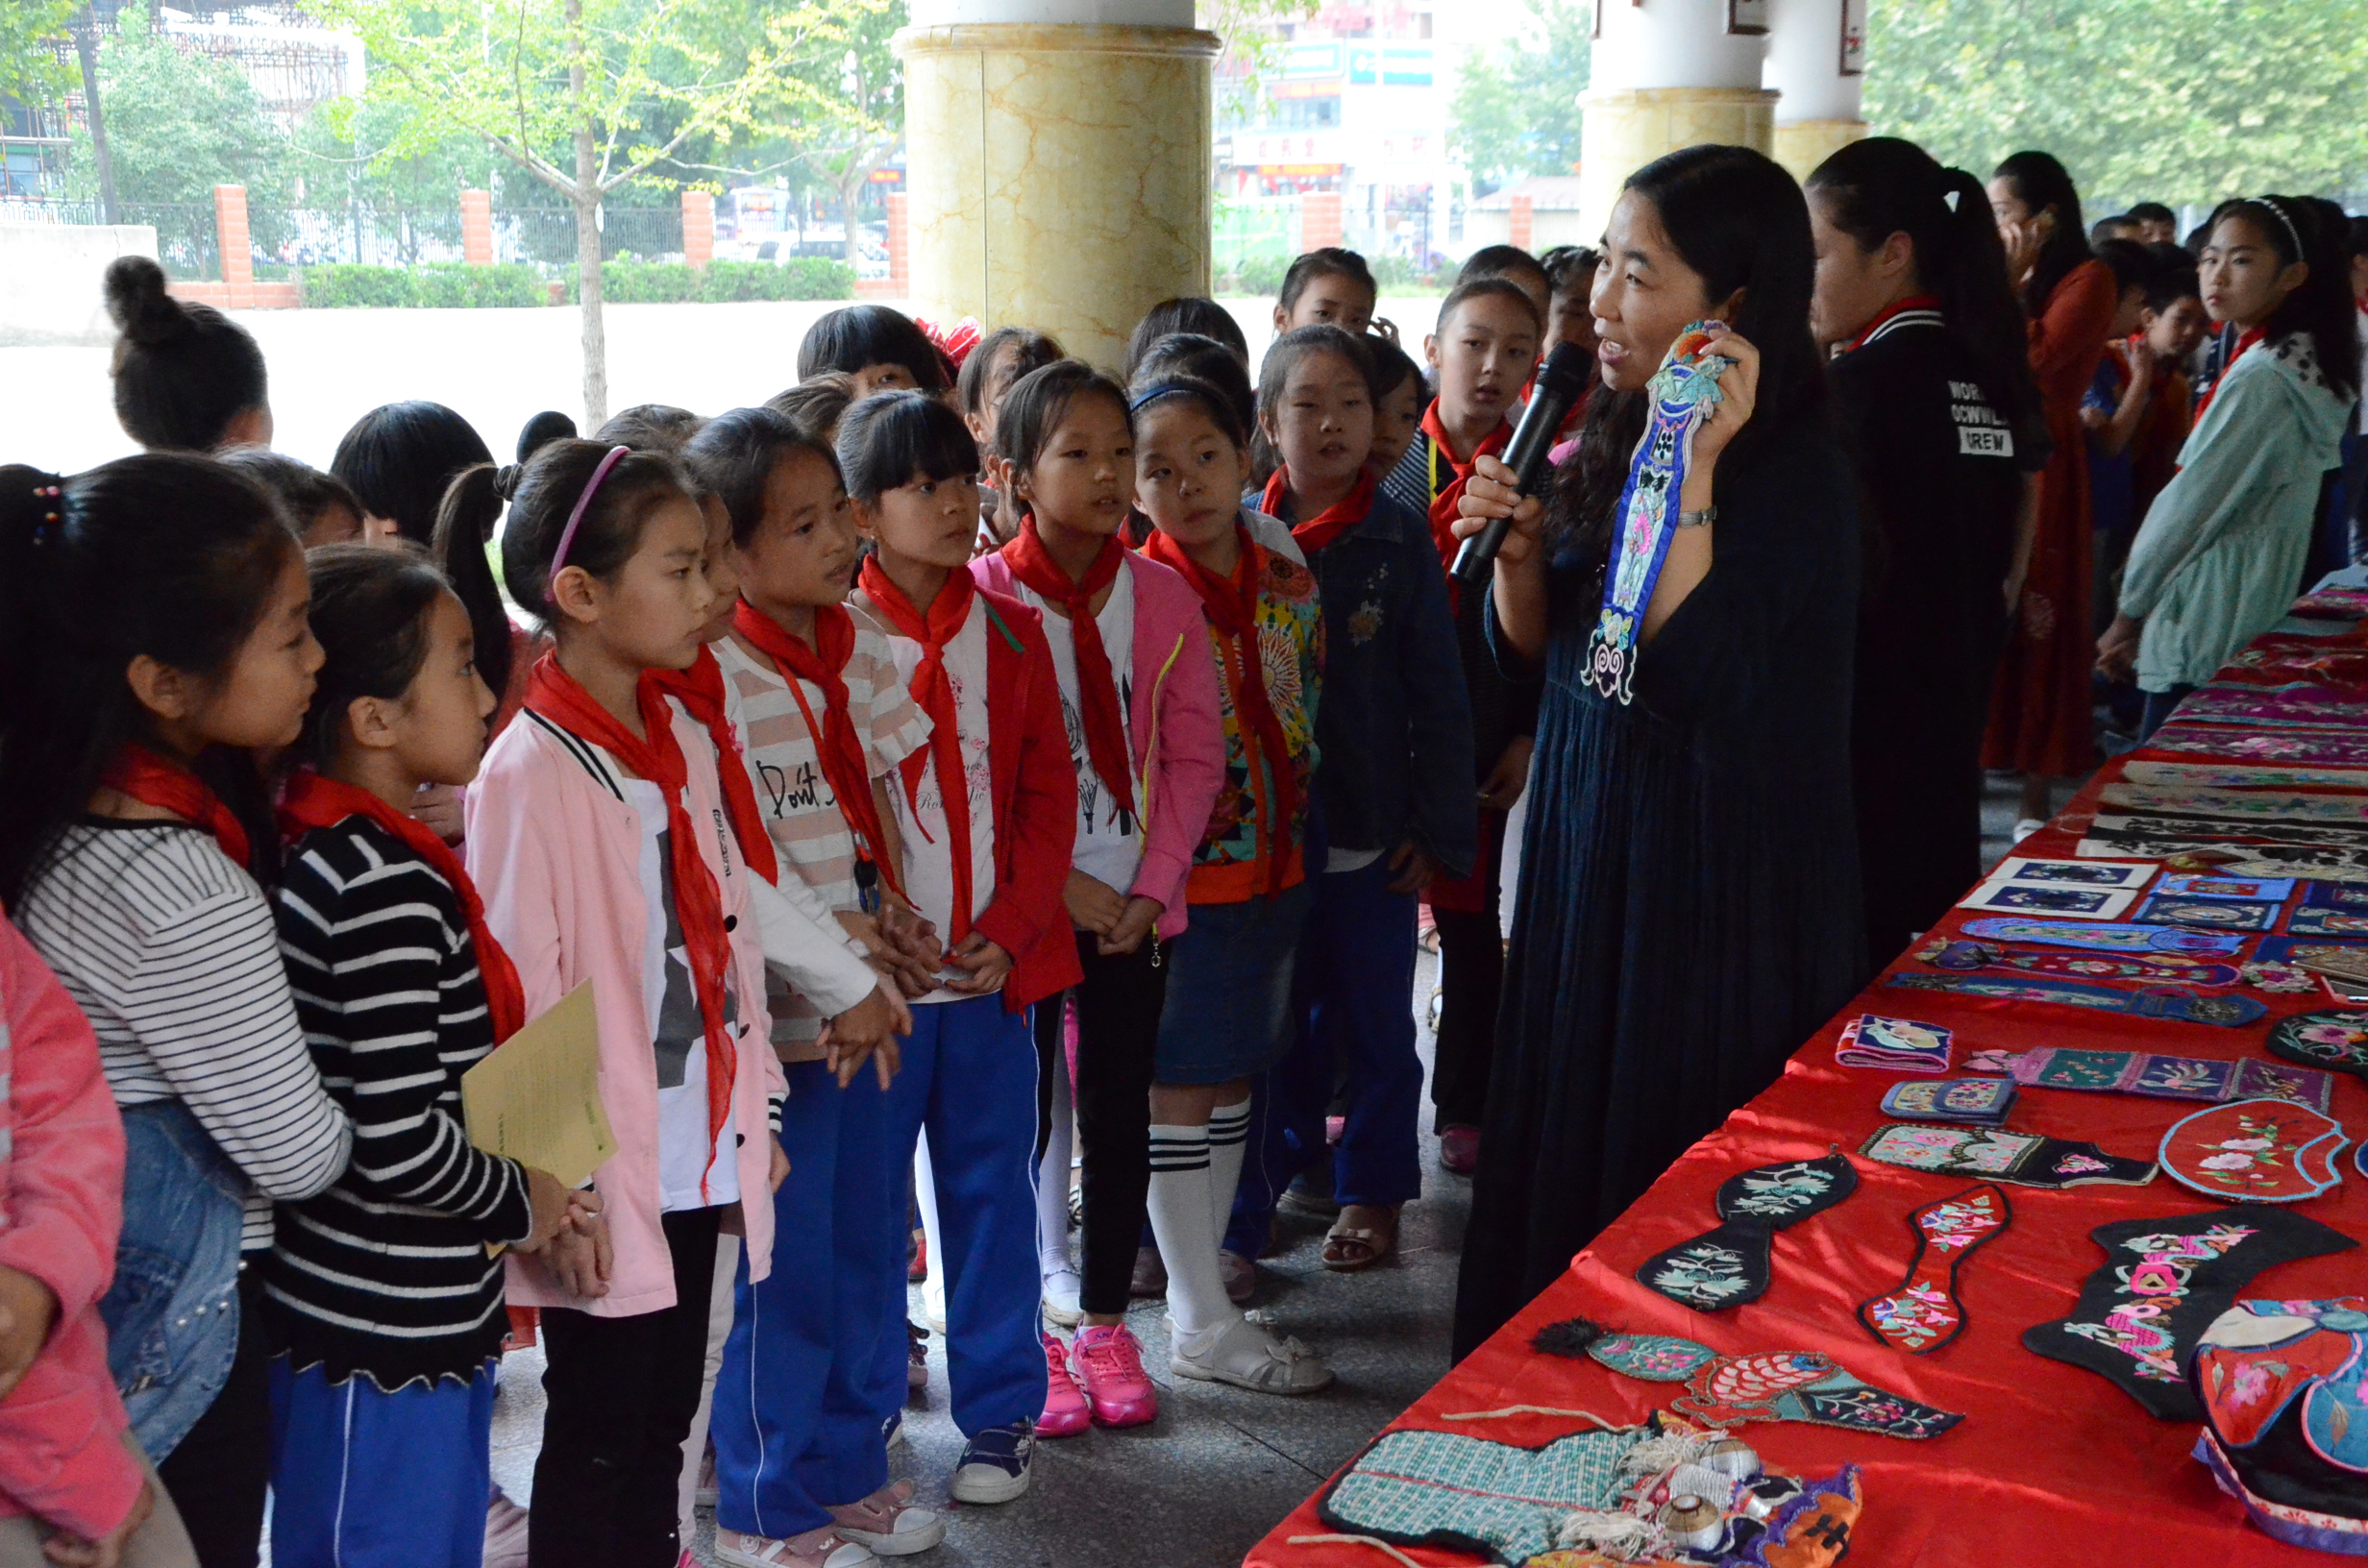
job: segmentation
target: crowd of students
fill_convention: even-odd
[[[2134,672],[2149,724],[2282,607],[2300,576],[2358,388],[2362,228],[2306,197],[2224,203],[2184,253],[2152,233],[2089,242],[2068,176],[2042,153],[2010,158],[1986,186],[1901,141],[1841,150],[1802,186],[1756,152],[1689,148],[1630,177],[1600,250],[1476,253],[1409,355],[1353,252],[1312,251],[1290,269],[1255,375],[1234,317],[1206,299],[1154,306],[1114,379],[1021,324],[954,352],[884,306],[832,311],[800,344],[797,384],[754,409],[629,408],[590,434],[541,414],[505,465],[452,409],[411,401],[364,414],[323,472],[274,452],[265,363],[249,335],[135,258],[110,269],[117,416],[146,453],[73,476],[0,468],[0,1563],[253,1565],[267,1508],[275,1564],[478,1564],[522,1530],[529,1563],[667,1568],[684,1557],[693,1496],[712,1492],[720,1560],[749,1568],[847,1568],[936,1546],[947,1522],[887,1465],[928,1333],[944,1334],[964,1504],[1020,1498],[1039,1441],[1157,1418],[1128,1300],[1166,1295],[1172,1375],[1298,1396],[1333,1380],[1318,1351],[1245,1313],[1278,1201],[1328,1213],[1327,1269],[1381,1263],[1422,1180],[1414,975],[1424,920],[1442,960],[1432,1112],[1445,1167],[1476,1178],[1455,1331],[1459,1352],[1491,1333],[1973,877],[1984,763],[2048,780],[2086,756],[2091,671]],[[1632,704],[1581,674],[1651,375],[1694,322],[1729,362],[1642,628]],[[471,1144],[459,1081],[517,1029],[589,984],[614,1156],[580,1188]],[[549,1409],[526,1522],[490,1482],[487,1442],[502,1349],[534,1335]],[[1596,358],[1542,496],[1519,497],[1500,458],[1542,355],[1566,342]],[[1458,590],[1443,565],[1490,519],[1512,521],[1487,591]],[[1534,790],[1510,943],[1498,919],[1509,812]]]

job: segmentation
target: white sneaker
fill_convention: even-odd
[[[846,1537],[833,1527],[826,1526],[788,1539],[773,1539],[719,1528],[715,1535],[716,1559],[734,1568],[868,1568],[878,1560],[871,1549]]]
[[[912,1503],[914,1488],[910,1481],[900,1481],[854,1504],[829,1507],[839,1536],[863,1546],[879,1557],[916,1555],[940,1545],[946,1536],[946,1524],[940,1512]]]
[[[1295,1337],[1278,1340],[1264,1327],[1239,1315],[1224,1325],[1191,1335],[1175,1335],[1172,1342],[1171,1370],[1177,1376],[1199,1381],[1221,1383],[1254,1391],[1288,1396],[1312,1393],[1331,1385],[1335,1376],[1315,1352]]]
[[[1082,1320],[1081,1277],[1073,1269],[1061,1268],[1043,1276],[1042,1299],[1044,1314],[1048,1320],[1059,1327],[1073,1328]]]

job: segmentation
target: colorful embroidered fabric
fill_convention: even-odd
[[[2174,1124],[2163,1136],[2157,1160],[2173,1179],[2208,1196],[2240,1203],[2292,1203],[2315,1197],[2339,1185],[2336,1158],[2350,1142],[2341,1124],[2320,1111],[2276,1099],[2256,1099],[2217,1106],[2192,1115]]]
[[[1891,1115],[1980,1126],[2000,1126],[2015,1103],[2017,1089],[2011,1081],[1995,1078],[1972,1078],[1942,1081],[1911,1081],[1895,1084],[1882,1096],[1879,1109]]]
[[[2368,738],[2356,729],[2297,730],[2266,733],[2246,729],[2225,729],[2204,724],[2191,725],[2174,722],[2158,730],[2149,743],[2156,748],[2211,756],[2270,762],[2343,767],[2368,764]]]
[[[2332,768],[2242,767],[2206,763],[2134,760],[2124,763],[2122,780],[2131,784],[2195,789],[2368,789],[2368,770]],[[2341,653],[2311,653],[2312,658],[2338,657],[2360,662],[2359,674],[2344,678],[2368,680],[2368,649]]]
[[[2169,1421],[2202,1420],[2202,1406],[2186,1380],[2186,1366],[2204,1331],[2261,1271],[2278,1263],[2350,1250],[2356,1241],[2286,1208],[2246,1210],[2233,1220],[2226,1210],[2115,1222],[2090,1232],[2109,1261],[2090,1274],[2071,1313],[2026,1330],[2021,1342],[2034,1353],[2095,1371],[2114,1383],[2153,1415]]]
[[[1598,623],[1591,633],[1583,666],[1584,677],[1599,694],[1626,705],[1632,700],[1640,630],[1672,538],[1695,434],[1721,398],[1716,382],[1731,361],[1713,353],[1716,340],[1696,322],[1680,332],[1649,384],[1649,425],[1638,446],[1617,511],[1621,523],[1617,556],[1606,577]]]
[[[2002,942],[2017,942],[2087,950],[2126,953],[2167,953],[2227,956],[2242,950],[2244,939],[2174,927],[2129,924],[2098,924],[2035,919],[1997,918],[1968,920],[1962,929],[1971,937]]]
[[[2273,993],[2299,994],[2315,993],[2319,988],[2311,971],[2300,965],[2257,959],[2239,966],[2240,974],[2247,983]]]
[[[2042,1047],[2017,1055],[1986,1059],[1975,1069],[2005,1071],[2022,1086],[2081,1090],[2125,1092],[2151,1097],[2223,1102],[2267,1096],[2325,1112],[2331,1102],[2332,1079],[2326,1073],[2248,1059],[2237,1061],[2092,1049]]]
[[[2142,921],[2253,932],[2265,931],[2275,925],[2280,907],[2277,903],[2229,900],[2212,897],[2179,897],[2158,893],[2136,910],[2134,918]]]
[[[2253,997],[2241,995],[2206,996],[2167,985],[2135,992],[2074,981],[1958,974],[1893,973],[1885,977],[1885,986],[2070,1006],[2130,1014],[2134,1016],[2232,1027],[2254,1022],[2267,1015],[2266,1006]]]
[[[1957,1275],[1967,1257],[2006,1227],[2012,1216],[2006,1193],[1993,1184],[1983,1184],[1915,1211],[1907,1217],[1918,1243],[1900,1287],[1860,1303],[1856,1312],[1861,1323],[1879,1341],[1910,1354],[1926,1355],[1950,1343],[1964,1328],[1968,1315],[1958,1295]]]
[[[2260,791],[2206,787],[2139,785],[2125,781],[2105,785],[2098,796],[2103,805],[2128,811],[2218,817],[2233,820],[2281,820],[2333,822],[2368,826],[2368,796]]]
[[[2211,962],[2178,953],[2111,954],[2020,950],[1998,943],[1939,937],[1932,940],[1913,954],[1918,961],[1956,972],[1988,970],[2081,978],[2097,981],[2110,980],[2219,987],[2234,984],[2241,976],[2236,966]]]
[[[2368,1010],[2335,1009],[2290,1015],[2278,1020],[2271,1030],[2266,1046],[2273,1055],[2304,1066],[2351,1072],[2368,1082]]]
[[[2234,878],[2201,874],[2167,876],[2158,883],[2154,892],[2160,895],[2215,900],[2262,901],[2280,904],[2293,894],[2295,879]]]
[[[1949,1070],[1952,1031],[1937,1025],[1868,1014],[1860,1016],[1844,1026],[1837,1044],[1836,1061],[1843,1066],[1891,1071],[1940,1074]]]
[[[2209,682],[2179,703],[2179,723],[2316,729],[2352,726],[2368,717],[2368,708],[2356,698],[2340,696],[2319,683],[2306,681],[2276,686]]]
[[[2193,1383],[2203,1405],[2206,1431],[2195,1451],[2261,1530],[2294,1544],[2346,1555],[2368,1556],[2368,1299],[2353,1296],[2323,1301],[2241,1301],[2212,1321],[2202,1337],[2192,1364]]]
[[[2114,856],[2136,853],[2153,855],[2175,869],[2209,870],[2220,874],[2267,877],[2300,875],[2356,884],[2368,882],[2368,850],[2323,845],[2249,844],[2196,836],[2166,837],[2097,835],[2082,838],[2076,851],[2083,855]]]
[[[2197,840],[2238,846],[2289,845],[2368,848],[2368,827],[2345,823],[2282,821],[2255,819],[2234,820],[2204,814],[2143,813],[2105,811],[2093,818],[2090,834],[2101,839],[2127,836]]]
[[[2368,890],[2356,885],[2312,881],[2303,883],[2302,906],[2352,910],[2368,912]]]
[[[2288,934],[2307,936],[2368,936],[2368,912],[2353,909],[2307,905],[2295,910],[2287,921]]]
[[[1799,1351],[1726,1356],[1695,1341],[1674,1336],[1608,1331],[1584,1319],[1572,1319],[1542,1330],[1534,1343],[1540,1351],[1568,1357],[1583,1353],[1616,1373],[1645,1381],[1687,1384],[1689,1393],[1671,1402],[1682,1413],[1720,1426],[1756,1421],[1799,1421],[1912,1439],[1936,1437],[1964,1417],[1867,1384],[1821,1353]]]
[[[2087,1185],[2144,1185],[2154,1177],[2154,1164],[2107,1155],[2092,1142],[2078,1142],[2004,1130],[1964,1127],[1932,1127],[1896,1123],[1880,1126],[1859,1152],[1881,1163],[1935,1174],[1963,1174],[2048,1189]]]
[[[1837,1153],[1818,1160],[1767,1164],[1741,1171],[1719,1186],[1714,1202],[1722,1223],[1712,1231],[1664,1251],[1640,1265],[1634,1276],[1657,1293],[1701,1311],[1714,1311],[1759,1299],[1771,1284],[1773,1234],[1833,1207],[1855,1191],[1859,1177],[1845,1157]]]

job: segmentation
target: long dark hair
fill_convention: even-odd
[[[2024,150],[2010,156],[1994,169],[1992,179],[2006,181],[2033,216],[2053,208],[2055,225],[2042,245],[2021,296],[2026,314],[2035,320],[2041,315],[2054,289],[2071,272],[2093,255],[2083,218],[2080,196],[2068,172],[2055,157],[2043,152]]]
[[[259,623],[281,575],[300,547],[278,501],[245,476],[194,454],[152,453],[125,458],[68,478],[22,466],[0,467],[0,901],[13,906],[44,871],[62,831],[82,813],[104,773],[127,744],[149,738],[153,720],[127,684],[126,668],[139,654],[204,677],[223,673]],[[217,747],[199,759],[197,771],[248,827],[259,875],[276,862],[276,833],[254,757]]]
[[[523,465],[495,466],[484,462],[455,476],[436,510],[430,553],[468,613],[476,642],[474,660],[480,673],[498,697],[505,693],[514,670],[511,623],[490,562],[489,544],[507,499],[523,470]]]
[[[2272,344],[2297,333],[2310,336],[2319,366],[2339,397],[2350,399],[2360,387],[2361,363],[2355,306],[2349,287],[2348,221],[2339,228],[2314,199],[2279,195],[2226,200],[2214,209],[2207,227],[2213,229],[2232,216],[2245,218],[2269,240],[2282,266],[2303,262],[2309,268],[2306,281],[2285,298],[2263,325],[2264,341]]]
[[[1743,301],[1731,328],[1760,350],[1761,367],[1754,415],[1733,439],[1715,474],[1719,491],[1758,456],[1824,420],[1827,393],[1823,365],[1808,326],[1814,273],[1814,251],[1806,201],[1790,175],[1764,155],[1740,146],[1702,145],[1672,152],[1634,172],[1622,187],[1653,203],[1662,229],[1685,263],[1702,278],[1706,298],[1714,305],[1742,289]],[[1559,547],[1574,548],[1591,567],[1608,560],[1617,501],[1648,413],[1644,390],[1610,395],[1600,386],[1590,399],[1578,444],[1558,471],[1546,519],[1549,538]]]
[[[1961,168],[1945,168],[1918,146],[1902,138],[1873,137],[1845,146],[1817,166],[1806,184],[1810,196],[1822,202],[1827,221],[1867,252],[1878,249],[1895,233],[1909,235],[1920,287],[1939,300],[1946,330],[1974,362],[1985,394],[2011,429],[2030,429],[2037,419],[2038,398],[2029,366],[2025,319],[2005,272],[2004,249],[1981,182]]]
[[[453,478],[466,469],[494,461],[484,439],[465,418],[448,406],[425,400],[382,404],[363,415],[341,438],[331,462],[331,472],[344,482],[371,514],[394,522],[402,537],[424,547],[431,546],[437,510]]]

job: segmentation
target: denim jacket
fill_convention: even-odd
[[[143,1454],[161,1463],[212,1403],[227,1381],[238,1340],[237,1280],[246,1180],[180,1101],[159,1101],[122,1110],[128,1173],[113,1283],[98,1306],[108,1330],[110,1368]]]
[[[1448,876],[1468,875],[1477,853],[1472,720],[1443,569],[1426,521],[1378,491],[1367,518],[1310,558],[1323,604],[1326,649],[1317,736],[1321,762],[1317,776],[1329,844],[1346,851],[1392,850],[1408,839],[1442,863]]]

